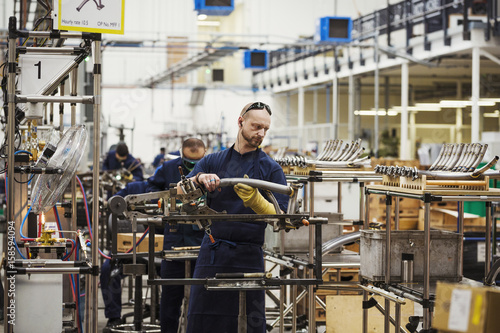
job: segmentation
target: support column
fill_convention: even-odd
[[[318,92],[319,91],[315,90],[313,92],[313,124],[317,124],[318,122]]]
[[[354,138],[354,85],[354,77],[351,70],[349,77],[348,92],[348,140],[353,142]]]
[[[408,107],[409,85],[409,78],[408,61],[402,63],[401,68],[401,122],[400,145],[400,158],[404,160],[410,159],[408,147]]]
[[[303,146],[304,134],[304,127],[305,101],[304,103],[305,99],[304,86],[303,88],[302,86],[298,88],[298,133],[299,131],[298,140],[298,152],[301,153],[303,149],[304,145]]]
[[[409,142],[411,143],[411,147],[409,155],[411,159],[415,156],[416,138],[416,113],[418,112],[412,111],[410,112],[409,113]]]
[[[457,108],[456,111],[456,121],[455,142],[458,143],[462,143],[462,133],[463,119],[463,115],[462,108]],[[461,100],[462,98],[462,82],[458,80],[457,85],[457,100]]]
[[[472,102],[471,123],[471,142],[475,143],[479,142],[480,138],[479,117],[480,117],[478,101],[479,101],[480,89],[480,47],[473,47],[472,52],[472,94],[471,98]]]
[[[339,134],[338,133],[338,121],[339,123],[338,114],[338,79],[336,70],[334,67],[334,78],[332,82],[332,127],[333,131],[332,136],[333,139],[338,139]]]
[[[374,50],[375,54],[375,60],[374,58],[375,63],[374,82],[374,106],[375,110],[374,125],[374,151],[375,157],[378,157],[379,145],[379,117],[378,113],[379,109],[379,81],[378,46],[378,38],[376,41]]]

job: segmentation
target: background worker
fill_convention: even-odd
[[[152,164],[155,169],[162,165],[165,160],[165,156],[166,150],[163,146],[161,149],[160,147],[160,152],[159,154],[155,156],[154,160],[152,163]]]
[[[188,177],[208,190],[207,201],[209,207],[219,212],[225,210],[229,214],[276,214],[274,207],[259,191],[249,186],[240,184],[233,187],[219,188],[220,178],[241,178],[247,175],[251,178],[263,180],[286,185],[286,179],[281,167],[259,148],[271,124],[271,110],[269,106],[260,102],[247,104],[242,110],[237,122],[239,129],[236,141],[231,148],[205,156],[195,167]],[[240,222],[212,221],[211,232],[215,242],[205,235],[202,243],[193,278],[214,277],[216,273],[235,273],[264,272],[264,263],[262,249],[266,226],[265,222]],[[207,291],[204,286],[192,286],[189,307],[187,333],[237,332],[239,305],[239,291]],[[263,291],[247,291],[247,333],[266,333],[265,308],[265,296]],[[274,193],[281,209],[286,212],[288,201],[288,196]]]
[[[182,145],[180,158],[165,162],[158,168],[153,176],[148,179],[147,192],[168,190],[170,184],[179,182],[181,178],[179,171],[180,166],[185,176],[193,169],[195,165],[205,154],[206,150],[203,141],[195,138],[191,138],[184,141]],[[172,286],[163,285],[162,290],[160,304],[160,321],[162,333],[177,333],[179,324],[180,310],[184,296],[184,285]],[[199,246],[205,233],[197,227],[199,226],[192,224],[180,224],[172,226],[166,223],[164,233],[164,239],[163,250],[170,250],[174,247],[191,246]],[[162,260],[161,270],[160,272],[161,278],[185,278],[185,261],[176,261]],[[196,261],[197,260],[191,260],[191,275],[192,276]]]
[[[139,181],[143,181],[143,173],[141,165],[141,162],[134,158],[129,152],[127,145],[124,143],[119,143],[116,148],[116,150],[110,150],[107,155],[103,163],[102,171],[111,170],[118,170],[123,168],[129,171],[132,175],[134,180]]]

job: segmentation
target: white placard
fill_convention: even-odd
[[[75,56],[69,55],[51,55],[21,54],[19,62],[21,73],[20,77],[21,95],[27,95],[40,94],[57,78],[61,77],[69,66],[74,62]]]
[[[471,305],[472,291],[465,289],[453,289],[450,302],[450,307],[448,325],[448,329],[457,331],[462,332],[466,332],[468,328],[469,324],[469,318]]]
[[[125,0],[58,0],[58,29],[63,30],[119,34],[124,34],[124,9]]]

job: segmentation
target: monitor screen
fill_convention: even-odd
[[[213,7],[217,6],[217,7],[221,6],[228,7],[232,5],[231,0],[205,0],[205,6],[213,6]]]
[[[349,20],[347,19],[343,19],[333,18],[329,20],[329,33],[328,37],[331,38],[349,38]]]
[[[266,53],[262,52],[253,52],[251,53],[250,66],[255,67],[262,67],[266,66]]]

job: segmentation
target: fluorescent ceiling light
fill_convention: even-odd
[[[198,21],[197,24],[199,26],[220,26],[220,22],[216,21]]]
[[[472,101],[464,100],[443,100],[439,103],[441,107],[446,108],[463,108],[468,106],[472,106]],[[479,106],[494,106],[496,103],[493,101],[487,101],[479,100],[478,103]]]
[[[487,118],[498,118],[500,115],[500,114],[499,110],[495,110],[494,112],[490,113],[484,113],[483,116]]]
[[[497,103],[500,103],[500,98],[480,98],[479,101],[489,101]]]
[[[367,116],[374,116],[378,113],[379,116],[386,116],[386,111],[384,110],[380,110],[377,112],[374,110],[355,110],[354,113],[354,115]],[[389,110],[387,114],[389,116],[396,116],[398,112]]]
[[[201,21],[206,20],[208,16],[205,14],[201,14],[199,15],[198,15],[197,19]]]
[[[416,103],[415,106],[419,111],[440,111],[441,109],[440,104],[438,103]]]

